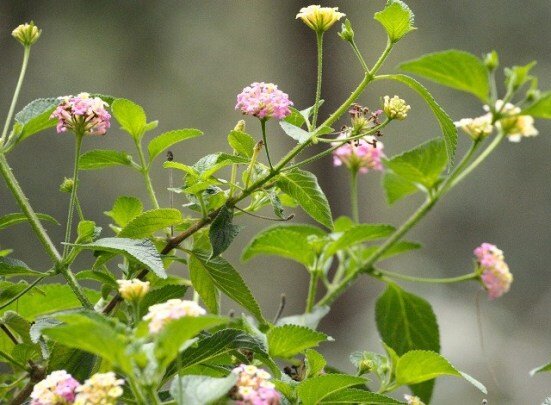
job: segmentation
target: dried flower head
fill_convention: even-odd
[[[518,115],[521,113],[521,109],[510,103],[504,103],[503,100],[497,100],[495,106],[495,110],[501,114],[502,118],[496,122],[496,126],[502,130],[511,142],[519,142],[524,137],[532,137],[539,134],[538,130],[534,127],[534,117],[527,115]],[[490,107],[486,105],[484,107],[485,111],[490,111]]]
[[[494,299],[499,297],[509,291],[513,278],[508,266],[504,260],[503,252],[494,245],[489,243],[483,243],[474,250],[474,254],[480,267],[481,274],[480,277],[484,286],[488,293],[490,299]]]
[[[340,166],[344,165],[351,170],[366,173],[371,170],[378,171],[383,171],[382,159],[384,156],[382,142],[378,142],[374,136],[366,136],[357,140],[347,142],[333,152],[333,162],[334,166]],[[335,140],[346,138],[346,134],[341,134]]]
[[[390,119],[404,120],[407,116],[407,114],[412,107],[403,100],[396,95],[391,98],[388,96],[384,96],[384,103],[383,110],[386,116]]]
[[[232,373],[236,374],[238,378],[235,388],[231,393],[231,397],[235,400],[237,405],[279,405],[281,397],[278,391],[275,390],[275,386],[269,381],[272,377],[269,373],[252,365],[246,365],[243,364],[233,369]]]
[[[476,118],[464,118],[456,122],[455,123],[456,127],[461,129],[467,134],[474,140],[482,139],[491,134],[493,130],[492,119],[492,114],[486,114]]]
[[[15,28],[12,32],[12,36],[19,41],[22,45],[26,46],[30,46],[34,44],[39,38],[41,34],[42,30],[38,29],[38,27],[32,21],[29,23],[22,24]]]
[[[149,326],[149,331],[152,333],[157,333],[168,323],[173,320],[175,320],[185,316],[195,317],[206,314],[205,310],[193,301],[176,299],[170,299],[164,303],[151,305],[147,314],[142,318],[146,321],[150,321]]]
[[[274,117],[281,120],[291,114],[289,107],[293,105],[287,94],[278,89],[277,85],[272,83],[256,82],[244,88],[242,92],[237,97],[237,103],[235,107],[236,110],[241,110],[243,114],[254,116],[260,119],[267,119]]]
[[[110,120],[111,116],[107,111],[108,104],[98,97],[92,97],[87,93],[81,93],[76,96],[69,96],[61,97],[59,106],[53,111],[51,118],[58,118],[57,132],[60,133],[70,130],[81,135],[104,135],[110,126]]]
[[[311,6],[301,8],[295,19],[300,19],[310,28],[317,32],[323,32],[329,29],[346,14],[338,12],[338,7],[322,7],[319,5],[309,5]]]
[[[79,382],[64,370],[58,370],[51,373],[44,379],[35,385],[30,396],[31,400],[31,405],[59,405],[72,404],[75,399],[77,389],[80,385]]]
[[[77,389],[77,394],[75,402],[75,405],[115,405],[118,399],[123,393],[122,385],[124,384],[124,379],[117,379],[115,373],[111,372],[105,373],[97,373],[93,375],[82,385]]]
[[[117,280],[119,287],[119,293],[124,300],[131,301],[137,301],[147,294],[149,290],[150,284],[148,281],[142,281],[138,279],[133,279],[131,280]]]

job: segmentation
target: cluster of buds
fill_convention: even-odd
[[[122,298],[127,301],[134,302],[138,301],[146,295],[149,290],[150,284],[148,281],[142,281],[138,279],[134,279],[130,280],[117,280],[119,287],[118,291]]]
[[[44,379],[35,385],[30,396],[32,405],[115,405],[118,399],[123,393],[122,387],[124,380],[116,378],[115,373],[111,372],[95,374],[82,385],[64,370],[59,370],[51,373]]]
[[[289,107],[294,105],[287,94],[278,89],[277,85],[272,83],[258,82],[254,82],[249,86],[245,87],[241,93],[237,95],[237,102],[235,109],[240,111],[244,114],[254,116],[260,119],[266,120],[272,117],[279,119],[283,119],[292,113]]]
[[[269,381],[272,377],[269,373],[252,365],[246,365],[242,364],[231,371],[239,377],[233,390],[231,391],[230,396],[239,405],[279,405],[281,397],[278,391],[276,391],[275,386]]]
[[[157,333],[161,331],[165,325],[172,321],[186,316],[191,317],[195,317],[205,315],[206,311],[194,301],[175,299],[170,299],[164,303],[151,305],[148,312],[142,320],[149,321],[149,331],[152,333]]]
[[[383,108],[384,112],[388,119],[392,119],[403,120],[407,117],[407,114],[412,107],[403,100],[396,95],[391,98],[388,96],[384,96],[384,104]]]
[[[473,251],[479,267],[481,281],[488,293],[489,299],[494,299],[499,297],[509,291],[513,278],[508,266],[504,260],[503,252],[494,245],[489,243],[483,243]]]
[[[39,38],[41,34],[42,30],[38,29],[38,27],[32,21],[29,23],[22,24],[15,28],[12,32],[12,36],[20,42],[25,47],[33,45]]]
[[[318,33],[322,33],[328,30],[346,14],[339,12],[337,7],[322,7],[319,5],[312,5],[302,8],[301,8],[295,19],[300,19],[310,28]]]
[[[496,100],[495,110],[502,118],[497,121],[495,125],[503,131],[511,142],[519,142],[524,137],[532,137],[539,134],[538,130],[534,127],[534,117],[527,115],[518,115],[521,113],[521,109],[510,103],[506,103],[502,100]],[[489,106],[484,106],[485,111],[490,111]]]
[[[70,130],[80,135],[104,135],[110,126],[110,120],[111,116],[106,109],[109,105],[98,97],[91,97],[90,94],[82,92],[76,96],[69,96],[61,97],[59,106],[52,112],[51,119],[58,119],[57,130],[58,134]]]
[[[456,127],[461,129],[475,141],[486,137],[490,135],[493,130],[492,119],[492,114],[486,114],[476,118],[464,118],[456,122],[455,123]]]

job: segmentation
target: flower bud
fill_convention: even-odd
[[[494,50],[490,51],[492,52],[486,54],[484,58],[484,63],[486,67],[489,71],[494,71],[499,65],[499,58],[497,52]]]
[[[341,32],[338,33],[341,39],[346,40],[344,41],[352,42],[354,38],[354,32],[350,22],[347,18],[343,24],[342,24],[341,28]]]
[[[404,120],[407,116],[408,112],[411,108],[404,100],[395,95],[395,96],[391,98],[388,96],[384,96],[384,103],[383,110],[387,117],[390,119]]]
[[[125,301],[138,301],[146,295],[149,290],[150,282],[144,282],[138,279],[134,279],[130,280],[116,280],[119,285],[119,293]]]
[[[12,32],[12,36],[20,42],[24,46],[30,46],[34,44],[39,38],[41,34],[42,30],[38,29],[38,27],[32,21],[29,23],[22,24],[15,28]]]
[[[302,8],[296,17],[301,19],[310,28],[319,33],[323,33],[329,29],[346,14],[338,12],[338,7],[330,8],[332,7],[322,7],[319,5],[310,5],[310,6]]]
[[[244,132],[246,127],[246,124],[244,120],[240,120],[236,125],[234,128],[234,131]]]
[[[409,405],[424,405],[424,404],[419,397],[406,394],[405,393],[404,397],[407,402],[405,402]]]
[[[67,178],[65,177],[63,182],[62,183],[59,188],[60,191],[66,193],[71,193],[73,189],[74,185],[74,179],[72,178]]]
[[[358,367],[358,371],[360,374],[365,374],[369,373],[373,370],[375,365],[373,361],[374,360],[364,358],[359,362]]]

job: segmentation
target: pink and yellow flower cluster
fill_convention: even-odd
[[[177,299],[171,299],[166,302],[150,306],[148,314],[144,316],[144,320],[149,322],[149,331],[152,333],[159,333],[167,323],[185,316],[195,317],[206,314],[206,310],[193,301]]]
[[[89,93],[82,92],[76,96],[68,96],[62,97],[59,105],[54,111],[51,116],[52,119],[56,118],[58,120],[57,127],[57,133],[63,133],[69,130],[81,135],[104,135],[110,127],[110,120],[111,116],[106,109],[109,105],[98,97],[91,97]]]
[[[504,260],[503,252],[494,245],[489,243],[483,243],[474,250],[474,254],[480,267],[482,281],[490,299],[494,299],[499,297],[509,291],[513,278],[508,266]]]
[[[267,381],[272,378],[269,373],[252,365],[246,365],[242,364],[231,371],[238,376],[236,388],[231,395],[238,405],[279,405],[281,397],[278,391],[277,392],[273,383]]]
[[[258,82],[254,82],[249,86],[245,87],[241,93],[237,95],[237,102],[235,109],[240,111],[244,114],[254,116],[260,119],[267,119],[274,117],[277,119],[283,119],[292,113],[289,107],[293,105],[287,94],[278,89],[278,86],[272,83]]]

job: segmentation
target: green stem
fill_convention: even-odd
[[[273,168],[270,156],[267,139],[266,134],[266,119],[260,119],[262,134],[265,149],[269,165],[271,171],[273,171]]]
[[[8,187],[15,198],[20,208],[26,216],[33,230],[49,256],[56,263],[61,261],[61,256],[42,225],[38,217],[29,202],[13,173],[8,163],[4,154],[0,153],[0,171],[5,180]]]
[[[438,283],[442,284],[449,283],[453,283],[471,280],[476,278],[480,275],[477,273],[471,273],[464,275],[455,277],[447,278],[429,278],[409,276],[403,274],[380,270],[375,270],[374,275],[380,274],[387,277],[413,282],[428,283]]]
[[[374,76],[378,71],[386,59],[389,55],[394,45],[389,39],[383,52],[372,68],[369,72],[369,76]]]
[[[128,381],[131,389],[138,404],[142,405],[146,405],[148,402],[145,398],[143,393],[141,389],[137,383],[136,382],[134,378],[129,378]]]
[[[357,224],[359,223],[359,219],[358,196],[358,180],[357,182],[358,174],[358,170],[354,168],[349,170],[350,174],[350,189],[351,209],[352,217],[353,221]]]
[[[317,77],[316,88],[315,101],[313,109],[311,128],[315,130],[318,116],[319,104],[321,98],[322,76],[323,54],[323,31],[318,31],[320,32],[316,32],[317,52]]]
[[[237,164],[233,164],[231,168],[230,187],[229,191],[228,198],[232,198],[236,188],[237,188],[236,182],[237,180],[237,174],[238,166]],[[236,156],[238,152],[234,151],[234,156]]]
[[[83,137],[85,135],[76,133],[76,137],[75,148],[74,160],[73,181],[74,183],[71,192],[69,208],[64,241],[63,256],[65,259],[69,249],[69,245],[67,244],[71,242],[72,224],[74,210],[76,203],[78,184],[79,160]]]
[[[158,209],[160,207],[153,187],[149,172],[149,166],[146,161],[145,157],[141,143],[141,140],[136,140],[135,144],[139,155],[141,166],[140,170],[142,174],[151,203],[154,209]]]
[[[8,131],[10,125],[14,114],[16,105],[19,97],[20,92],[24,79],[28,64],[30,53],[30,46],[25,46],[24,51],[23,60],[20,73],[16,87],[9,110],[0,139],[0,147],[4,144]]]
[[[75,204],[77,211],[78,216],[80,221],[82,221],[85,219],[80,202],[78,198],[78,196],[76,196]]]
[[[305,312],[310,313],[314,307],[316,296],[319,277],[319,273],[318,270],[314,269],[310,274],[309,290],[308,293],[306,304],[306,308]]]
[[[351,45],[354,52],[363,68],[365,72],[369,72],[369,69],[358,47],[354,40],[352,39],[353,40],[349,41],[350,45]]]
[[[85,294],[83,289],[78,282],[71,270],[68,267],[64,266],[59,269],[59,271],[63,276],[72,290],[83,306],[87,309],[93,309],[93,305],[88,299]]]

